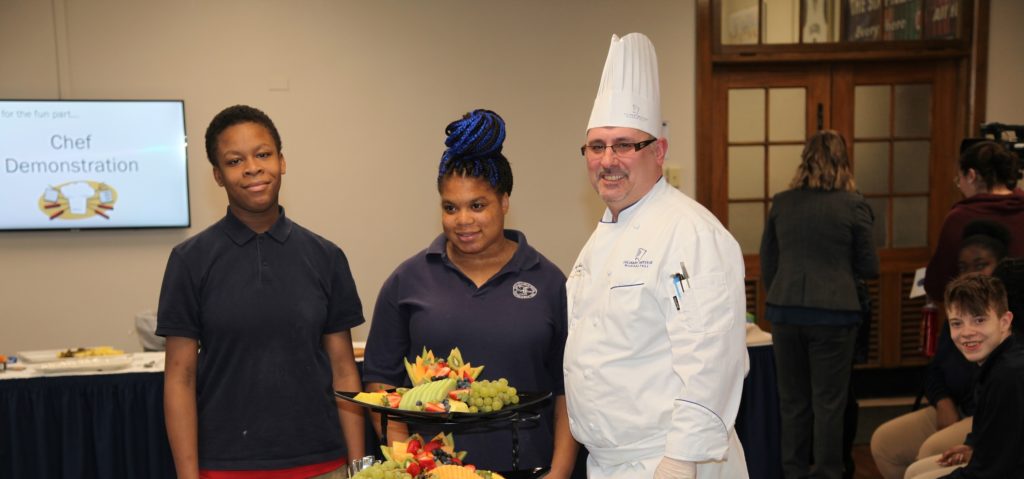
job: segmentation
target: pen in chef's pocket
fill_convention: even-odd
[[[689,275],[685,265],[681,260],[680,265],[681,272],[680,276],[682,280],[683,279],[686,280],[687,284],[688,287],[692,287],[691,286],[689,282]]]
[[[681,298],[685,290],[682,285],[683,278],[680,274],[676,273],[676,274],[671,275],[673,284],[675,288],[676,292],[676,297]]]
[[[680,310],[680,306],[679,301],[677,296],[673,296],[672,298],[676,309],[678,311]]]

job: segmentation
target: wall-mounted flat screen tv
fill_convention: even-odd
[[[185,228],[190,226],[184,104],[179,100],[0,100],[0,231],[124,228]]]

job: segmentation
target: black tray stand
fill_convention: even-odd
[[[461,426],[505,422],[510,423],[512,430],[512,463],[513,471],[519,471],[519,440],[518,435],[519,423],[539,420],[541,413],[531,409],[545,404],[552,394],[547,392],[541,397],[530,401],[530,407],[521,408],[484,414],[466,414],[456,413],[444,414],[438,413],[435,417],[419,412],[412,412],[390,408],[376,407],[353,399],[354,394],[336,391],[335,396],[361,406],[380,415],[381,444],[387,447],[388,443],[387,437],[388,421],[392,420],[403,423],[443,426]]]

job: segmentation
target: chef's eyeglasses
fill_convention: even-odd
[[[656,137],[650,139],[634,143],[618,143],[611,145],[597,144],[583,145],[580,149],[582,155],[589,158],[601,158],[609,147],[615,155],[621,156],[625,156],[638,151],[657,141]]]

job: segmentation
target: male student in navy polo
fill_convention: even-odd
[[[171,250],[159,299],[157,335],[166,336],[165,418],[178,478],[237,479],[344,478],[346,456],[361,457],[364,453],[362,411],[357,407],[339,406],[332,394],[334,390],[360,390],[360,380],[353,356],[350,329],[364,322],[361,305],[345,254],[337,246],[289,219],[277,199],[286,166],[279,133],[268,116],[256,108],[240,105],[226,108],[213,119],[206,132],[206,149],[217,184],[226,190],[229,205],[224,218]]]

